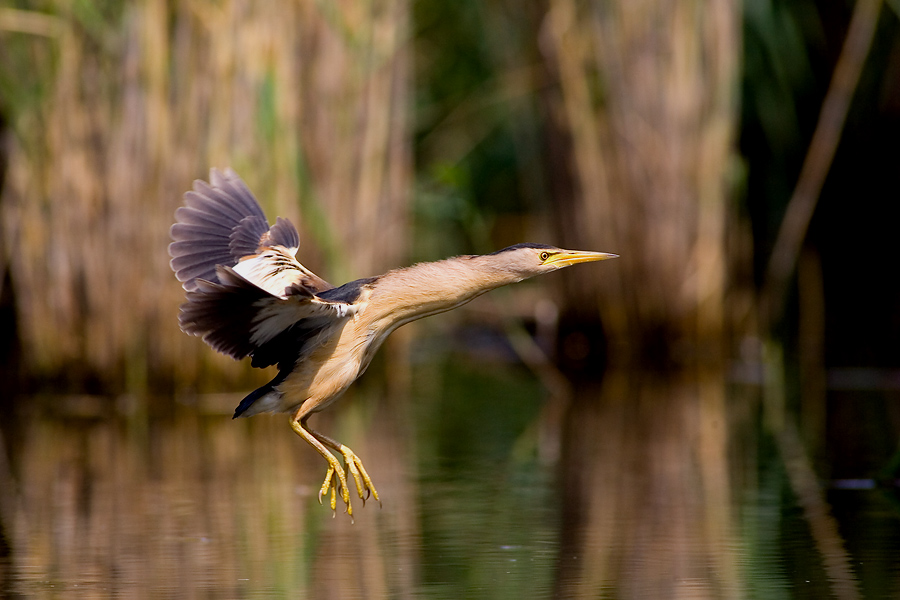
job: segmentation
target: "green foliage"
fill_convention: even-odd
[[[429,1],[414,3],[416,30],[415,150],[418,174],[416,217],[423,241],[416,253],[433,258],[439,250],[486,252],[496,245],[492,240],[498,216],[519,215],[535,210],[544,199],[540,174],[539,120],[534,105],[534,71],[536,48],[532,22],[520,8],[498,3],[485,3],[468,0],[450,3]],[[435,242],[435,235],[446,241]]]
[[[818,82],[813,67],[814,54],[822,50],[824,36],[818,10],[813,1],[761,0],[744,4],[744,46],[742,138],[745,152],[750,151],[754,159],[752,181],[761,187],[753,192],[754,211],[762,219],[760,231],[776,231],[786,205],[793,190],[817,114],[806,110],[810,97],[821,97],[828,80]]]

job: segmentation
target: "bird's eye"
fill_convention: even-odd
[[[550,258],[550,253],[545,251],[540,253],[539,257],[542,262],[545,261]]]

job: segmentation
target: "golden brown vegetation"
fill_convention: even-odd
[[[222,361],[196,341],[180,334],[174,317],[181,294],[167,266],[167,231],[182,195],[193,179],[206,176],[210,166],[230,166],[241,172],[270,215],[288,215],[302,231],[304,262],[335,277],[365,276],[400,262],[406,251],[406,208],[410,174],[406,50],[407,12],[405,3],[221,2],[147,0],[120,5],[116,14],[85,14],[84,6],[61,2],[48,7],[57,15],[7,10],[5,35],[19,35],[37,20],[47,35],[20,44],[28,54],[22,80],[38,78],[46,88],[30,105],[17,107],[2,206],[4,257],[10,264],[19,310],[19,325],[29,367],[39,373],[57,373],[73,367],[134,390],[146,389],[151,374],[172,371],[194,376],[210,361]]]
[[[736,125],[738,57],[740,45],[739,6],[731,0],[676,2],[641,1],[586,4],[572,0],[550,1],[543,48],[559,82],[559,95],[550,98],[550,113],[571,141],[571,166],[575,183],[569,210],[562,213],[566,246],[605,247],[622,254],[622,258],[602,273],[578,274],[595,280],[579,294],[585,303],[599,293],[599,310],[614,347],[613,356],[644,352],[643,339],[649,334],[690,352],[698,342],[719,344],[725,324],[724,301],[730,285],[727,276],[726,233],[733,234],[734,217],[728,207]]]

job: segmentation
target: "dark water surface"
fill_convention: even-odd
[[[527,374],[516,372],[487,377],[482,369],[459,369],[422,379],[402,401],[362,388],[310,423],[352,447],[362,457],[384,503],[354,501],[355,524],[339,509],[335,517],[315,500],[326,465],[278,416],[232,421],[229,412],[240,395],[181,399],[170,415],[152,416],[136,401],[73,397],[34,401],[53,408],[4,426],[5,453],[0,466],[2,533],[0,572],[3,597],[69,598],[900,598],[900,496],[893,482],[876,476],[896,449],[885,411],[889,397],[831,394],[832,407],[845,401],[839,423],[825,422],[823,437],[813,440],[788,412],[769,405],[759,388],[729,384],[718,374],[665,379],[644,373],[610,373],[601,384],[576,389],[570,398],[549,398]]]

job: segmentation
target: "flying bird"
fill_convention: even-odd
[[[186,292],[186,301],[180,308],[179,322],[183,332],[200,337],[215,350],[237,359],[251,357],[251,366],[262,368],[277,364],[278,373],[271,381],[247,395],[236,408],[234,418],[266,413],[289,413],[291,428],[322,455],[329,465],[317,498],[330,494],[331,509],[335,510],[338,493],[352,517],[348,478],[352,477],[363,504],[369,495],[381,501],[361,460],[350,448],[308,427],[308,417],[330,405],[366,370],[378,348],[395,329],[412,321],[459,307],[487,291],[574,264],[616,258],[615,254],[569,250],[533,243],[518,244],[486,255],[466,255],[410,266],[335,287],[305,268],[296,258],[300,240],[296,227],[280,216],[271,227],[255,197],[235,172],[211,170],[209,184],[199,179],[184,196],[185,206],[177,208],[169,248],[172,269]],[[343,456],[343,468],[334,453]]]

